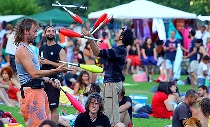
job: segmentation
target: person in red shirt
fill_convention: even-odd
[[[166,102],[168,98],[168,83],[166,82],[160,82],[158,86],[158,90],[157,91],[154,95],[152,99],[152,107],[153,117],[158,118],[165,118],[172,119],[173,111],[166,110],[168,109],[167,106],[169,106],[165,104],[165,100]]]
[[[5,67],[1,69],[0,74],[2,78],[0,78],[0,88],[5,88],[6,92],[9,95],[4,95],[9,97],[9,101],[13,106],[19,104],[21,96],[20,92],[19,88],[20,90],[20,85],[16,79],[14,78],[13,77],[14,73],[13,75],[13,71],[12,68],[8,67]]]

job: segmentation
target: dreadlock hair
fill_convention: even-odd
[[[91,104],[92,99],[96,99],[98,102],[99,106],[99,110],[97,114],[97,116],[99,116],[103,114],[104,108],[102,100],[102,97],[99,95],[101,94],[99,94],[95,92],[89,96],[85,105],[85,109],[88,113],[89,111],[89,107]]]
[[[134,35],[132,31],[131,30],[131,29],[126,28],[128,29],[122,28],[123,32],[122,30],[121,36],[123,37],[122,40],[123,43],[125,47],[129,45],[132,45],[134,41]]]
[[[200,103],[201,110],[204,116],[207,117],[210,115],[210,99],[208,98],[203,98],[201,102]]]
[[[38,22],[34,19],[30,18],[25,18],[21,20],[20,20],[16,26],[15,27],[15,33],[14,40],[15,38],[14,44],[17,44],[15,45],[19,44],[19,43],[24,41],[24,30],[30,31],[29,30],[31,29],[32,25],[39,26]]]

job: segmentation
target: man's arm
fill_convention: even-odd
[[[126,99],[125,102],[127,102],[119,107],[120,111],[120,113],[125,111],[129,109],[132,105],[132,99],[128,96],[123,96],[127,98],[124,99]]]
[[[180,46],[183,51],[188,53],[189,51],[189,50],[185,48],[180,44]]]
[[[120,106],[119,109],[120,113],[125,111],[129,109],[131,107],[131,103],[130,102],[126,102],[126,103]]]
[[[88,41],[90,44],[90,46],[92,50],[94,55],[97,56],[99,55],[100,51],[100,49],[98,45],[96,44],[98,43],[96,43],[92,40],[89,39]],[[91,33],[85,30],[82,30],[82,33],[87,36],[91,37],[93,35],[89,34]]]
[[[92,40],[88,40],[90,44],[90,46],[92,50],[94,55],[97,56],[99,55],[100,51],[100,49],[98,45]]]
[[[68,69],[65,68],[66,64],[62,64],[62,65],[55,69],[47,70],[36,70],[34,67],[34,65],[32,61],[31,54],[27,49],[23,47],[19,47],[16,51],[16,61],[21,64],[23,65],[23,66],[29,74],[33,79],[38,78],[39,78],[50,75],[66,70]]]
[[[166,51],[170,49],[168,46],[168,41],[167,41],[163,44],[163,48],[165,52]]]
[[[198,48],[194,47],[192,52],[190,53],[186,56],[184,57],[187,58],[195,54],[197,50],[197,49]]]

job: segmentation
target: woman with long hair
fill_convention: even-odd
[[[12,105],[15,105],[20,102],[21,97],[20,92],[20,85],[13,77],[13,70],[9,67],[6,67],[2,68],[2,69],[0,73],[2,78],[0,78],[0,87],[5,88],[7,95],[4,96],[7,96],[8,94],[9,99],[9,103],[10,101]],[[1,91],[3,92],[5,91],[2,91],[2,88]]]
[[[89,84],[90,83],[89,80],[90,76],[89,78],[89,73],[86,71],[82,71],[78,77],[77,80],[77,82],[74,87],[74,95],[78,96],[84,94],[86,90],[86,88]]]
[[[168,110],[174,111],[174,110],[181,101],[181,97],[180,99],[178,92],[177,94],[177,87],[175,83],[169,82],[168,83],[168,90],[169,94],[168,92],[168,98],[165,102],[165,106],[166,104],[167,106],[166,105],[167,109]]]
[[[104,107],[102,98],[98,93],[94,93],[89,96],[85,105],[85,109],[86,111],[84,113],[80,113],[77,117],[75,121],[75,122],[74,126],[77,127],[94,127],[92,126],[99,127],[111,127],[109,119],[104,113]]]
[[[151,75],[149,77],[149,81],[153,81],[152,80],[151,78],[154,73],[154,69],[157,63],[157,56],[156,49],[152,42],[152,39],[150,38],[146,38],[145,42],[144,43],[141,52],[142,50],[142,59],[144,66],[146,74],[148,75],[148,65],[150,61],[152,64]]]
[[[152,100],[152,107],[153,117],[158,118],[166,118],[171,119],[173,114],[173,110],[169,110],[170,106],[166,102],[168,98],[169,93],[168,88],[168,83],[166,82],[160,82],[158,86],[157,92],[153,95]]]

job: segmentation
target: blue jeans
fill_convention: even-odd
[[[198,84],[199,86],[204,85],[205,85],[205,78],[198,78]]]
[[[172,71],[174,66],[174,61],[172,61],[168,59],[166,59],[165,62],[166,69],[168,69],[172,68]]]

